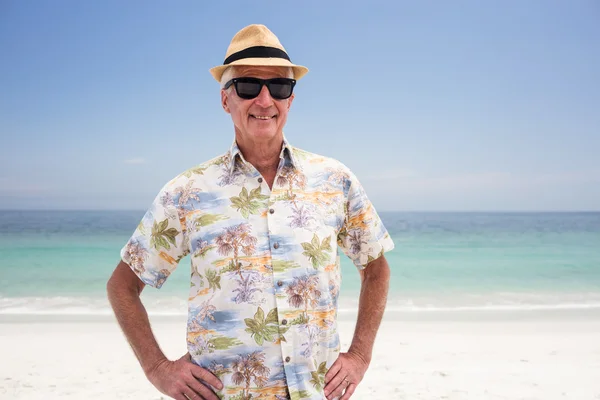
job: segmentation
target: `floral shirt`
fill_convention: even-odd
[[[356,177],[340,162],[292,147],[284,139],[277,174],[271,190],[258,171],[244,159],[235,142],[226,154],[188,170],[167,183],[159,193],[121,253],[121,257],[145,284],[160,288],[183,257],[189,254],[191,259],[191,280],[188,305],[187,344],[194,363],[212,371],[223,382],[224,388],[216,393],[221,399],[323,399],[324,376],[339,354],[340,344],[336,326],[338,298],[341,280],[338,245],[360,270],[394,246],[392,240]]]

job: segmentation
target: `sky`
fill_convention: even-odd
[[[265,24],[277,35],[293,61],[311,70],[296,86],[296,95],[284,132],[292,145],[342,161],[356,174],[378,211],[600,211],[600,3],[596,1],[351,1],[243,1],[211,2],[189,1],[4,1],[0,2],[0,209],[146,209],[164,184],[180,172],[226,152],[234,137],[232,121],[220,106],[219,87],[207,70],[222,63],[232,36],[249,23]]]

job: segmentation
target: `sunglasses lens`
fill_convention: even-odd
[[[269,89],[272,97],[276,99],[285,99],[290,97],[292,93],[293,87],[292,81],[288,79],[274,79],[270,81]]]
[[[262,81],[256,78],[238,78],[234,80],[237,94],[240,98],[247,99],[252,99],[258,96],[262,88]],[[281,78],[276,78],[265,81],[271,95],[275,99],[281,100],[289,98],[292,94],[295,81],[291,79]]]
[[[236,89],[238,96],[244,99],[251,99],[257,97],[260,92],[261,88],[261,84],[258,80],[248,79],[239,78],[236,83]]]

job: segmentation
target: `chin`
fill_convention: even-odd
[[[257,140],[262,140],[271,139],[277,136],[277,130],[273,129],[266,129],[262,130],[256,130],[249,132],[249,136]]]

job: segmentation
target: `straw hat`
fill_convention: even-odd
[[[294,72],[294,77],[297,81],[308,72],[308,68],[298,65],[293,64],[279,40],[265,25],[254,24],[246,27],[239,31],[233,38],[227,50],[224,63],[209,70],[212,75],[219,83],[223,73],[228,67],[233,65],[248,66],[276,66],[291,67]]]

